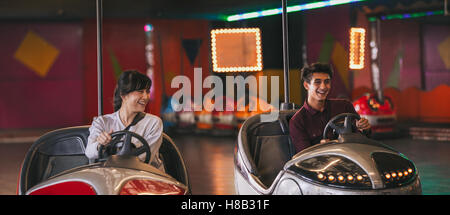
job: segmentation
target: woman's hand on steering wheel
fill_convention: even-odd
[[[126,155],[137,156],[141,155],[145,153],[146,154],[144,162],[149,163],[151,155],[151,151],[149,146],[146,140],[141,136],[133,132],[127,130],[119,131],[110,134],[111,140],[107,145],[99,144],[98,157],[99,160],[102,160],[112,155],[113,154],[110,149],[119,149],[119,143],[122,143],[121,147],[115,154],[120,155]],[[137,139],[143,145],[139,147],[132,147],[135,145],[130,141],[133,137]]]
[[[98,139],[96,139],[99,144],[98,148],[99,147],[101,146],[99,145],[105,145],[109,144],[112,139],[111,134],[112,134],[112,130],[111,128],[110,132],[108,132],[104,131],[99,134],[97,138]]]

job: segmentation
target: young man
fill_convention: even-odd
[[[323,131],[329,120],[335,116],[342,113],[356,113],[356,112],[353,106],[349,101],[341,99],[326,99],[331,89],[331,79],[333,76],[332,68],[327,64],[315,63],[305,67],[301,70],[303,85],[307,92],[307,98],[302,107],[292,118],[289,123],[290,131],[290,135],[297,153],[310,146],[320,143],[328,141],[328,139],[322,139]],[[371,132],[371,127],[367,119],[362,118],[356,122],[357,129],[367,135]]]

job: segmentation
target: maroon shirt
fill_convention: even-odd
[[[305,101],[303,106],[291,119],[289,123],[290,132],[290,136],[295,147],[297,153],[306,148],[313,145],[319,143],[322,138],[323,132],[326,125],[330,119],[339,114],[344,113],[353,113],[357,114],[353,106],[349,101],[341,99],[327,99],[325,102],[325,109],[321,112],[314,109]],[[331,132],[326,135],[330,136]]]

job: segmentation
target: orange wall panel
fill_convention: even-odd
[[[433,122],[446,123],[450,122],[450,86],[442,84],[430,91],[426,92],[420,92],[420,99],[421,100],[420,107],[420,120],[426,122]]]

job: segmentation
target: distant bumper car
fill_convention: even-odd
[[[213,122],[212,111],[209,111],[214,104],[213,104],[211,100],[208,100],[202,105],[206,108],[201,107],[201,111],[196,111],[194,112],[196,124],[197,132],[201,133],[210,132],[213,127]]]
[[[141,161],[137,156],[144,154],[147,163],[150,155],[150,149],[142,137],[132,132],[126,131],[113,132],[112,136],[116,146],[121,145],[121,149],[115,154],[106,153],[106,150],[101,150],[99,161],[90,164],[84,152],[89,134],[89,126],[81,126],[56,130],[48,133],[39,138],[30,148],[22,164],[20,171],[17,194],[22,195],[182,195],[190,193],[188,177],[184,161],[177,147],[167,135],[163,134],[163,142],[159,152],[159,156],[163,162],[165,172]],[[143,146],[136,148],[132,148],[131,138],[141,141]]]
[[[395,132],[397,119],[396,114],[392,100],[389,96],[384,96],[384,102],[379,102],[375,94],[366,94],[357,100],[353,102],[354,107],[357,113],[362,117],[367,118],[372,127],[372,131],[374,134],[387,133]]]
[[[261,122],[260,115],[255,115],[245,121],[239,132],[235,157],[235,187],[238,194],[268,195],[273,194],[317,195],[321,194],[368,195],[395,194],[401,195],[408,194],[421,194],[422,190],[418,172],[413,162],[397,151],[377,141],[369,139],[358,132],[352,131],[352,121],[360,117],[354,114],[341,114],[330,120],[325,129],[324,133],[333,128],[339,136],[337,140],[333,140],[326,143],[315,145],[295,154],[289,135],[289,121],[296,111],[280,111],[278,120],[271,122]],[[337,122],[345,118],[344,124],[340,126]]]
[[[182,104],[180,100],[180,107],[177,107],[176,110],[180,110],[175,112],[176,114],[177,124],[176,128],[177,132],[184,133],[191,132],[195,130],[196,126],[196,121],[195,114],[192,105],[191,109],[192,108],[191,110],[184,110],[181,104]],[[194,105],[194,102],[193,101],[190,103]]]
[[[195,115],[196,126],[198,130],[211,130],[213,127],[212,112],[204,110],[200,111],[197,111],[194,113]]]
[[[236,128],[234,112],[235,108],[233,101],[229,98],[224,96],[217,98],[216,101],[222,101],[222,107],[223,107],[222,111],[217,110],[215,109],[212,113],[214,125],[214,134],[219,135],[227,135],[234,134],[235,132],[235,126]]]

